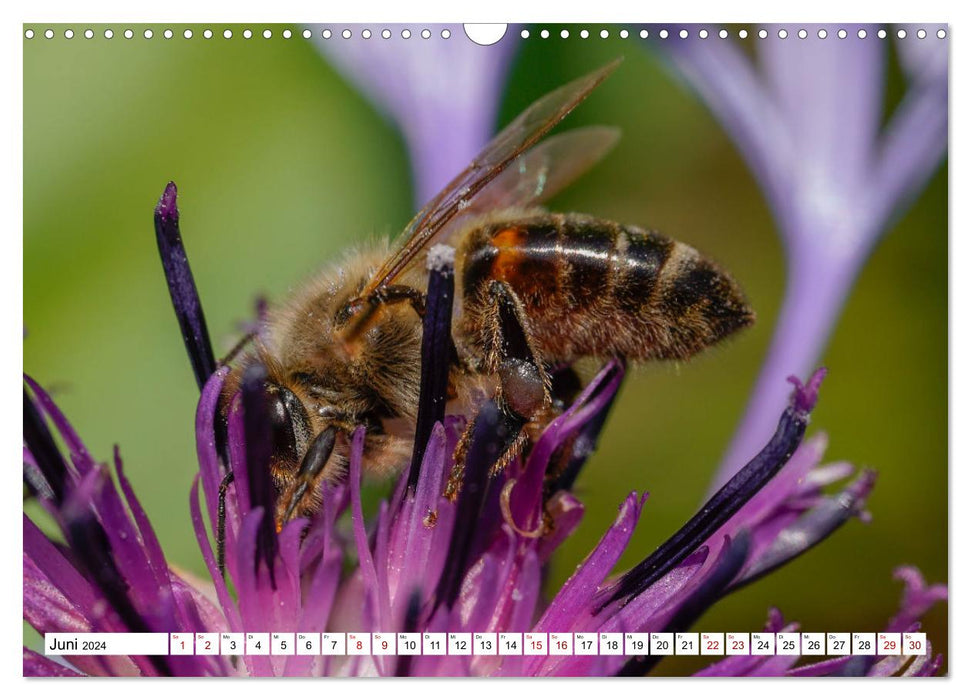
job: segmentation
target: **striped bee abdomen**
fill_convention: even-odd
[[[459,255],[463,294],[463,333],[481,342],[488,316],[488,284],[495,279],[507,283],[520,299],[530,327],[525,330],[546,362],[571,362],[583,356],[621,356],[633,359],[685,359],[755,320],[737,284],[713,262],[689,246],[653,232],[577,214],[538,213],[485,224],[467,234]]]

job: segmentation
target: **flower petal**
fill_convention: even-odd
[[[603,536],[598,544],[557,593],[534,628],[538,632],[563,632],[575,630],[579,611],[588,610],[599,587],[615,566],[628,544],[638,521],[646,496],[639,497],[637,492],[632,492],[621,505],[616,520]]]
[[[908,631],[935,603],[946,601],[948,597],[948,587],[942,584],[927,585],[919,570],[915,567],[905,566],[897,569],[894,573],[894,577],[904,583],[904,591],[899,612],[888,624],[887,631],[894,632]]]
[[[25,647],[23,649],[23,675],[26,677],[79,677],[83,675]]]

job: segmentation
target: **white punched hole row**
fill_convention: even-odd
[[[554,33],[547,29],[534,30],[522,29],[519,34],[522,39],[536,37],[547,39],[555,36],[561,39],[598,37],[606,40],[614,36],[624,39],[634,35],[644,40],[652,36],[648,29],[590,30],[585,28],[580,30],[562,29]],[[365,28],[358,31],[357,36],[366,40],[378,37],[386,40],[396,36],[403,39],[420,38],[428,41],[435,34],[443,39],[451,38],[451,31],[447,28],[434,32],[427,28],[414,32],[409,28],[393,31],[385,27],[379,31]],[[722,28],[716,32],[704,28],[694,31],[683,29],[674,31],[659,29],[654,36],[661,39],[677,38],[686,39],[694,35],[701,39],[717,36],[721,39],[727,39],[734,34],[741,39],[749,39],[750,33],[745,29],[730,31]],[[812,33],[805,29],[798,29],[794,35],[785,27],[771,33],[766,29],[759,29],[755,35],[761,40],[772,36],[782,39],[797,37],[804,40],[812,36],[821,40],[833,37],[846,40],[852,34],[842,27],[831,34],[822,28]],[[505,34],[505,25],[466,25],[466,34],[474,41],[483,45],[495,43]],[[346,28],[337,32],[327,29],[319,30],[319,36],[326,40],[337,38],[347,40],[355,37],[355,32]],[[248,28],[239,33],[245,41],[259,35],[264,39],[272,39],[278,33],[268,28],[255,31]],[[54,29],[37,30],[28,27],[24,32],[24,38],[31,39],[40,36],[50,40],[58,36]],[[297,30],[283,29],[278,35],[285,39],[290,39],[297,35],[309,40],[316,34],[310,29]],[[880,40],[894,35],[897,39],[907,39],[908,31],[902,28],[890,34],[886,29],[878,29],[874,34]],[[204,39],[212,39],[217,33],[207,28],[198,33]],[[157,36],[153,29],[144,29],[141,36],[149,41]],[[172,29],[164,29],[158,36],[165,39],[172,39],[175,35]],[[75,39],[75,30],[67,28],[60,35],[65,39]],[[92,39],[97,35],[93,29],[87,28],[80,34],[86,39]],[[930,36],[926,29],[920,28],[913,33],[920,40]],[[180,35],[185,39],[196,38],[196,32],[187,28]],[[855,33],[856,38],[865,39],[870,35],[866,29],[860,28]],[[232,39],[236,35],[229,28],[220,32],[223,39]],[[115,31],[107,27],[101,34],[106,39],[114,39]],[[941,27],[933,34],[939,39],[945,39],[949,33]],[[131,29],[124,29],[121,35],[128,39],[134,39],[136,33]],[[475,28],[490,28],[478,33]]]

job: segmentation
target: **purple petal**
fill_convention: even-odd
[[[508,621],[499,630],[512,632],[529,631],[539,597],[541,584],[540,565],[534,551],[527,551],[520,566],[516,581],[510,593]],[[509,676],[531,675],[525,669],[531,658],[511,656],[504,659],[497,675]]]
[[[902,25],[908,35],[902,39],[898,37],[894,44],[895,50],[906,75],[913,83],[922,83],[942,81],[946,82],[949,68],[949,52],[950,46],[947,37],[940,39],[935,35],[942,29],[946,31],[946,25]],[[916,33],[917,28],[926,29],[927,37],[921,40]]]
[[[258,508],[244,516],[240,530],[236,553],[238,558],[236,584],[241,622],[244,631],[272,631],[277,629],[276,600],[274,589],[270,584],[268,571],[261,567],[254,567],[253,563],[257,561],[258,546],[257,541],[263,516],[262,509]],[[274,672],[271,657],[263,656],[243,655],[250,676],[273,676]]]
[[[660,630],[677,611],[684,600],[704,578],[697,575],[707,570],[706,564],[710,564],[710,549],[703,547],[693,553],[649,588],[625,604],[612,603],[600,613],[599,619],[604,619],[599,629],[603,631],[621,632],[647,629]]]
[[[545,504],[546,512],[552,522],[551,532],[540,539],[537,546],[537,554],[542,562],[547,562],[556,550],[574,531],[581,521],[584,514],[584,506],[573,494],[566,491],[557,491]]]
[[[901,676],[910,677],[928,677],[937,675],[943,665],[943,655],[934,656],[932,650],[930,642],[927,643],[927,655],[920,657],[916,657],[908,668],[904,672]]]
[[[905,566],[897,569],[894,573],[894,577],[904,583],[904,592],[899,612],[888,624],[887,631],[892,632],[901,632],[909,630],[935,603],[946,601],[948,597],[948,587],[940,583],[928,586],[917,568]]]
[[[579,611],[588,610],[599,587],[613,569],[629,542],[640,515],[646,495],[640,497],[633,491],[620,506],[618,517],[594,549],[561,588],[548,606],[534,629],[539,632],[564,632],[574,630]]]
[[[799,657],[776,655],[774,656],[745,656],[729,657],[713,664],[695,674],[697,676],[732,677],[775,677],[785,675],[798,661]],[[798,626],[794,624],[785,625],[780,612],[776,609],[771,609],[769,619],[762,630],[773,633],[797,631]]]
[[[212,578],[219,602],[225,614],[231,630],[238,632],[243,630],[239,612],[229,593],[227,586],[220,572],[209,542],[199,503],[198,491],[200,475],[198,475],[193,479],[193,483],[190,493],[190,511],[193,527],[200,550],[209,573]]]
[[[174,616],[174,602],[167,573],[158,578],[151,566],[137,531],[129,518],[126,510],[107,474],[107,470],[103,470],[103,476],[98,478],[92,498],[97,505],[97,510],[110,547],[111,557],[119,575],[127,589],[126,597],[139,612],[144,624],[152,631],[180,631]],[[85,478],[96,479],[94,475]]]
[[[534,550],[526,550],[519,565],[519,570],[514,578],[515,583],[511,587],[509,594],[509,604],[508,623],[501,628],[507,632],[530,631],[540,593],[541,581],[540,564]]]
[[[585,423],[580,425],[569,449],[565,465],[546,490],[549,493],[572,489],[575,482],[587,460],[595,451],[600,434],[615,400],[625,374],[624,366],[618,360],[614,360],[598,374],[587,388],[601,382],[605,373],[615,372],[608,384],[595,396],[589,402],[593,412],[592,416],[584,416]],[[558,461],[558,454],[553,454],[551,459]],[[565,445],[558,451],[563,452]]]
[[[304,602],[300,624],[300,631],[323,631],[336,593],[341,571],[342,555],[333,533],[334,522],[336,514],[333,500],[325,497],[323,501],[323,509],[322,519],[326,522],[327,536],[320,547],[321,557],[313,573]]]
[[[229,372],[229,367],[222,367],[216,371],[203,388],[196,411],[195,430],[197,456],[210,523],[216,521],[218,506],[218,492],[222,477],[220,462],[216,441],[216,409],[220,399],[224,381]]]
[[[889,677],[894,675],[912,660],[912,657],[902,656],[888,656],[874,663],[867,673],[868,676],[875,677]]]
[[[784,676],[789,669],[797,662],[798,657],[792,656],[732,656],[713,664],[692,675],[699,677],[775,677]]]
[[[456,606],[463,628],[473,631],[485,632],[489,630],[500,593],[502,581],[500,579],[502,558],[488,551],[470,568],[463,583],[463,589]]]
[[[533,537],[531,533],[544,531],[544,503],[555,490],[569,487],[592,448],[588,441],[578,445],[569,443],[583,431],[585,441],[595,440],[624,376],[624,365],[614,359],[606,365],[585,388],[570,407],[547,426],[531,451],[525,467],[517,477],[510,477],[503,489],[501,500],[504,522],[514,527],[521,536]],[[556,472],[558,467],[553,464],[554,460],[559,463],[565,456],[569,460],[552,485],[547,483],[547,474]],[[567,447],[571,450],[569,455],[562,454]]]
[[[645,592],[624,606],[614,603],[594,619],[587,611],[571,628],[576,631],[615,632],[660,630],[677,610],[683,600],[697,585],[702,578],[697,575],[703,570],[708,556],[708,548],[702,548],[690,556]],[[551,657],[536,671],[537,675],[574,676],[598,676],[613,675],[626,663],[623,657],[597,657],[576,656],[572,657]]]
[[[60,589],[49,580],[25,551],[23,555],[23,612],[24,620],[37,630],[47,632],[92,632],[92,622],[87,618],[84,609],[67,598]],[[70,568],[69,564],[65,559],[63,566]]]
[[[79,677],[83,675],[75,671],[29,649],[25,647],[23,649],[23,676],[28,677]]]
[[[356,430],[352,438],[349,470],[354,537],[357,549],[360,570],[363,580],[367,599],[371,607],[371,613],[376,624],[375,629],[390,629],[390,607],[387,586],[382,588],[379,584],[373,556],[368,541],[364,520],[360,489],[365,430],[362,426]]]
[[[817,677],[824,676],[839,675],[850,661],[858,657],[847,656],[835,658],[827,659],[823,661],[798,667],[790,670],[786,675],[796,677]]]
[[[735,588],[757,579],[807,551],[830,535],[851,517],[860,513],[875,482],[876,473],[870,470],[864,470],[860,477],[838,495],[823,499],[821,503],[772,538],[772,543],[747,566]]]
[[[109,478],[104,468],[99,465],[82,479],[68,497],[62,510],[65,535],[72,552],[81,564],[83,571],[95,584],[127,626],[127,631],[136,632],[148,631],[148,626],[134,606],[129,595],[129,587],[118,568],[107,534],[92,510],[92,504],[99,500]]]
[[[428,600],[439,582],[444,567],[455,514],[455,504],[440,496],[448,457],[451,453],[445,431],[441,424],[436,424],[426,449],[416,490],[405,498],[398,513],[391,537],[388,566],[390,572],[389,589],[395,613],[395,619],[400,619],[410,595],[417,593],[422,603]]]
[[[939,78],[919,81],[909,89],[904,99],[894,112],[882,136],[866,203],[870,218],[868,224],[877,233],[910,205],[936,171],[948,148],[948,88],[945,53],[945,71]]]
[[[836,40],[837,25],[820,25],[807,28],[811,36],[804,40],[778,38],[775,25],[767,38],[758,42],[760,63],[767,77],[768,87],[782,113],[793,147],[787,167],[791,169],[794,191],[789,206],[794,210],[783,220],[786,236],[809,235],[821,246],[829,239],[835,247],[859,239],[859,229],[846,223],[854,221],[859,201],[864,195],[881,117],[885,58],[884,42],[873,38],[866,40]],[[797,221],[808,221],[826,225],[812,232],[798,230]],[[828,39],[819,39],[816,35],[820,29],[828,32]],[[787,28],[794,36],[801,26]],[[866,27],[869,33],[875,33],[875,27]],[[845,27],[854,34],[858,28]],[[841,240],[842,235],[852,237],[847,241]]]
[[[24,380],[30,387],[37,401],[37,406],[54,425],[58,433],[63,440],[72,457],[72,463],[68,464],[69,472],[72,465],[76,470],[73,475],[86,473],[95,464],[86,447],[70,423],[47,392],[34,380],[29,375],[24,375]]]
[[[168,567],[164,554],[149,520],[124,473],[119,450],[116,445],[114,452],[115,471],[129,510],[138,529],[138,534],[142,547],[142,555],[146,558],[155,578],[156,585],[160,587],[170,586],[169,572]]]
[[[23,521],[25,567],[24,572],[24,618],[40,631],[58,631],[56,619],[45,606],[55,605],[63,610],[62,622],[66,624],[72,620],[79,622],[78,616],[87,620],[87,628],[80,631],[111,632],[130,631],[119,617],[117,610],[107,604],[102,594],[85,579],[25,514]],[[71,657],[73,665],[89,675],[134,675],[141,672],[147,675],[157,675],[157,670],[143,657],[135,658],[136,667],[128,657]],[[56,601],[60,598],[70,603],[78,613],[73,615]],[[70,628],[63,631],[75,631]]]

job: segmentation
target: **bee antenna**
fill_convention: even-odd
[[[330,426],[319,434],[311,445],[304,458],[296,478],[296,486],[288,501],[283,518],[284,523],[292,517],[300,501],[325,467],[333,451],[338,429],[334,426]]]

